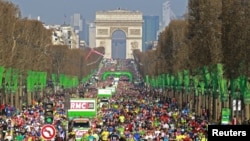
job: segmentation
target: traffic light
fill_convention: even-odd
[[[44,121],[45,124],[53,124],[53,103],[46,103],[45,106]]]

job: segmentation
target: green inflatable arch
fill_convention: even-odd
[[[114,77],[127,76],[129,79],[131,83],[133,79],[133,76],[131,72],[127,71],[113,71],[115,72],[109,71],[107,71],[103,73],[102,76],[102,80],[106,80],[108,76],[116,76]]]

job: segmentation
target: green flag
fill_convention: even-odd
[[[170,87],[171,85],[171,79],[169,74],[166,74],[166,83],[167,87]]]
[[[179,90],[180,90],[183,85],[183,73],[181,71],[177,73],[177,86]]]
[[[236,98],[236,94],[237,82],[238,82],[237,79],[230,79],[230,92],[232,93],[230,93],[233,98]]]
[[[34,82],[34,86],[38,87],[40,84],[39,85],[40,81],[40,72],[36,71],[35,70],[33,74],[34,76],[33,75]]]
[[[188,90],[190,83],[189,71],[188,70],[184,70],[183,72],[184,78],[184,84],[185,90]]]
[[[162,74],[161,77],[162,88],[164,89],[166,86],[166,74]]]
[[[156,79],[158,79],[153,77],[152,81],[152,85],[155,89],[157,85],[156,83]]]
[[[13,85],[12,86],[12,91],[13,93],[17,92],[18,86],[18,77],[19,75],[18,70],[14,69],[13,71],[12,78]]]
[[[175,79],[174,75],[170,75],[170,84],[172,88],[175,86]]]
[[[87,77],[83,77],[81,82],[84,83],[88,82],[87,81]]]
[[[79,84],[78,78],[79,77],[75,76],[73,78],[73,87],[77,87]]]
[[[11,93],[12,79],[12,68],[8,68],[6,71],[5,76],[5,85],[6,85],[5,89],[6,93],[10,93],[9,94]]]
[[[205,89],[205,82],[201,81],[200,83],[199,81],[200,91],[201,89],[201,94],[204,95]]]
[[[222,79],[220,82],[220,86],[219,84],[220,88],[220,92],[221,96],[220,94],[221,98],[220,96],[222,102],[225,101],[229,100],[228,99],[229,94],[228,96],[227,80],[226,79]]]
[[[12,81],[11,83],[12,69],[13,68],[9,68],[6,70],[5,77],[5,81],[6,85],[11,85]]]
[[[28,70],[27,83],[27,91],[29,92],[33,92],[34,90],[35,76],[35,72],[31,70],[29,72]]]
[[[68,81],[66,79],[66,77],[64,74],[60,74],[59,77],[59,84],[61,87],[67,85],[65,84],[66,82],[64,81]]]
[[[217,94],[218,86],[218,80],[216,72],[212,72],[211,74],[212,78],[212,83],[213,93],[216,94]]]
[[[208,72],[208,68],[209,67],[205,66],[203,68],[203,74],[205,82],[205,87],[208,88],[210,84],[211,78],[209,70]]]
[[[62,80],[59,80],[63,82],[60,82],[61,84],[64,88],[70,88],[71,86],[71,81],[69,76],[67,75],[61,74],[60,77],[61,75],[60,79]]]
[[[240,91],[243,96],[244,95],[247,89],[247,77],[242,75],[239,77],[239,81]]]
[[[54,86],[56,85],[57,81],[57,74],[52,74],[52,82]]]
[[[199,83],[199,80],[197,76],[195,76],[194,78],[193,76],[193,81],[195,93],[196,97],[197,96],[199,95],[199,91],[198,87]]]
[[[47,72],[40,72],[40,84],[42,89],[44,89],[46,87],[47,81]]]
[[[159,74],[156,78],[156,88],[159,88],[161,84],[161,79]]]
[[[244,95],[243,96],[244,104],[250,104],[250,84],[248,81],[247,83],[247,89]]]
[[[2,66],[0,66],[0,88],[2,88],[2,83],[3,75],[5,68]]]
[[[218,79],[222,79],[223,77],[223,73],[224,73],[223,69],[223,65],[221,64],[217,64],[217,75]]]

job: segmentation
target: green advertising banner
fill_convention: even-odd
[[[221,118],[222,116],[221,120],[221,124],[224,125],[228,125],[230,122],[231,110],[228,108],[223,108],[222,110],[222,114]]]

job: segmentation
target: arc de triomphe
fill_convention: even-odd
[[[139,49],[141,52],[142,48],[142,28],[143,20],[142,13],[138,11],[131,11],[119,9],[115,10],[107,11],[100,11],[96,12],[95,23],[96,39],[96,46],[98,47],[103,46],[105,49],[105,58],[113,58],[114,52],[112,55],[112,36],[114,32],[119,31],[123,31],[125,34],[125,46],[126,46],[124,50],[119,50],[119,48],[116,50],[120,53],[124,53],[125,59],[133,58],[133,57],[132,53],[134,49]]]

